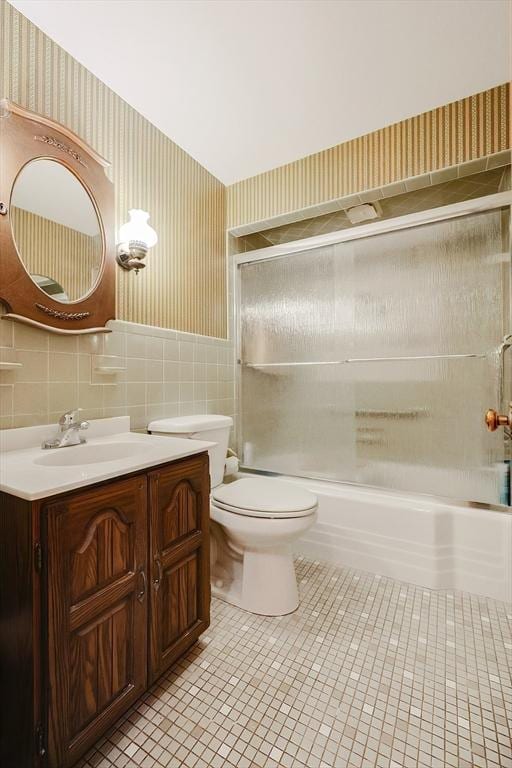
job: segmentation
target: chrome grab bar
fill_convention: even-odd
[[[435,359],[446,359],[469,358],[484,358],[488,356],[484,353],[470,353],[466,354],[447,354],[429,355],[407,356],[385,357],[363,358],[354,358],[345,360],[348,363],[373,362],[396,361],[426,360]]]
[[[274,367],[313,366],[322,365],[336,365],[371,362],[404,361],[424,360],[447,359],[483,359],[493,354],[502,357],[504,351],[512,346],[512,334],[505,334],[502,341],[497,348],[493,349],[486,353],[445,354],[402,356],[379,357],[357,358],[348,358],[340,360],[322,361],[272,362],[274,363],[256,362],[245,362],[238,358],[237,363],[247,368]]]
[[[468,353],[466,354],[449,354],[429,355],[407,356],[376,357],[366,358],[349,358],[341,360],[327,361],[280,362],[269,363],[261,362],[244,362],[238,359],[238,363],[248,368],[288,367],[331,365],[340,365],[358,363],[398,361],[405,361],[446,359],[477,358],[483,359],[487,357],[487,353]]]

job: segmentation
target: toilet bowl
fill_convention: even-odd
[[[285,482],[261,477],[240,479],[230,484],[217,487],[212,492],[210,509],[211,519],[220,526],[224,540],[221,545],[212,569],[212,586],[214,593],[250,612],[267,615],[282,615],[295,611],[299,604],[299,597],[291,550],[291,544],[311,527],[316,519],[317,501],[314,495]]]
[[[291,549],[291,544],[311,527],[316,520],[317,500],[314,494],[297,486],[274,478],[249,477],[222,484],[224,466],[232,420],[223,416],[207,415],[163,419],[151,422],[148,426],[148,432],[216,442],[215,448],[210,450],[210,472],[212,489],[210,499],[211,537],[211,578],[213,595],[252,613],[274,616],[283,615],[294,611],[300,605]]]

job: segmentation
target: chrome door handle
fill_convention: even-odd
[[[142,578],[142,586],[141,590],[137,594],[137,599],[142,603],[145,597],[147,589],[147,580],[145,571],[142,566],[139,571]]]
[[[162,566],[160,558],[158,556],[153,560],[158,570],[158,574],[156,578],[153,579],[153,584],[155,591],[158,591],[163,577]]]

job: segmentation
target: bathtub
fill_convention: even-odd
[[[352,568],[357,568],[434,589],[458,589],[499,600],[512,602],[512,512],[491,510],[481,507],[439,501],[431,497],[375,489],[346,484],[284,476],[278,478],[304,487],[316,494],[319,500],[318,521],[294,547],[298,554]]]

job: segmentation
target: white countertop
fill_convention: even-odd
[[[0,438],[0,491],[31,501],[56,495],[61,493],[125,475],[202,452],[214,447],[215,443],[194,440],[129,432],[129,416],[91,421],[89,431],[81,433],[87,438],[86,444],[46,450],[41,449],[41,440],[50,437],[57,431],[55,425],[24,428],[2,431]],[[112,459],[107,458],[118,451],[120,455]]]

